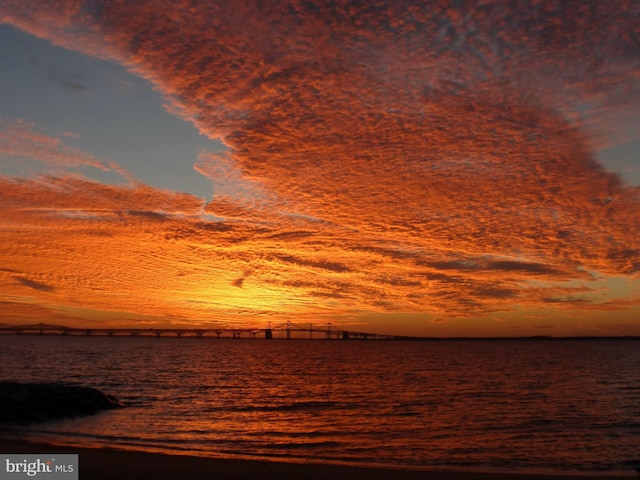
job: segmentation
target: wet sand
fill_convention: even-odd
[[[80,480],[170,480],[191,479],[242,480],[246,479],[289,480],[318,480],[322,479],[341,480],[381,480],[385,479],[402,480],[572,480],[586,477],[580,476],[459,472],[433,471],[397,470],[340,466],[322,464],[249,461],[226,459],[218,459],[105,449],[87,448],[73,448],[0,439],[0,454],[31,453],[70,453],[79,454]],[[630,470],[629,474],[622,476],[604,475],[589,478],[604,480],[636,479],[635,471]]]

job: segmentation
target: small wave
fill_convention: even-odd
[[[273,443],[264,445],[260,448],[267,450],[286,450],[284,451],[293,450],[318,449],[319,448],[342,448],[342,443],[334,441],[324,441],[322,442],[308,442],[292,443],[288,442],[284,443]]]
[[[214,407],[207,409],[208,412],[281,412],[311,410],[322,410],[340,408],[338,407],[344,406],[338,402],[324,401],[305,401],[286,404],[272,405],[257,405]]]

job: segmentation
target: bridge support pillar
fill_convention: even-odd
[[[265,339],[270,340],[274,337],[272,335],[272,330],[273,329],[269,328],[265,330]]]
[[[348,340],[349,338],[349,332],[347,331],[343,331],[342,334],[342,339],[344,340]]]

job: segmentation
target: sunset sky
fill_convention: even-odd
[[[190,1],[0,0],[0,324],[46,323],[74,326],[263,326],[285,322],[327,324],[368,332],[433,336],[640,335],[640,4],[637,0],[417,1]]]

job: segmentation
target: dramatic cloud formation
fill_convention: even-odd
[[[26,2],[7,0],[0,11],[2,21],[72,50],[117,61],[155,84],[167,99],[167,108],[228,147],[226,155],[202,153],[192,168],[212,181],[211,201],[142,185],[112,186],[70,176],[2,179],[1,245],[23,245],[19,248],[3,248],[3,291],[8,302],[60,311],[69,306],[122,311],[192,323],[218,321],[254,323],[290,318],[367,322],[367,314],[389,314],[389,324],[377,330],[396,331],[394,314],[425,314],[413,330],[428,333],[428,320],[483,319],[486,333],[501,332],[492,318],[530,325],[525,312],[539,312],[542,327],[562,322],[564,313],[623,311],[628,333],[640,333],[631,320],[638,311],[640,259],[640,189],[597,163],[596,151],[608,145],[639,140],[632,126],[640,109],[640,3],[630,0],[603,2],[565,1],[361,2],[347,1],[235,2],[79,1]],[[113,168],[54,139],[37,135],[28,123],[4,121],[0,125],[0,153],[69,165]],[[623,294],[611,286],[621,277],[633,285]],[[597,327],[573,328],[560,331],[598,333]]]

